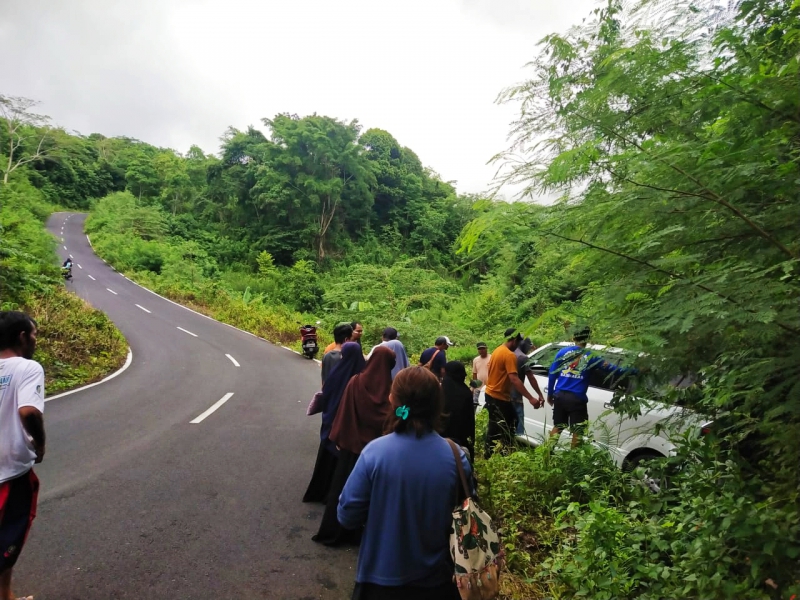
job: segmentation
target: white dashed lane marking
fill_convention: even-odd
[[[82,269],[82,266],[79,264],[76,265],[80,268],[78,269]]]
[[[115,295],[118,295],[117,292],[116,292],[109,288],[106,288],[109,292]]]
[[[138,304],[135,304],[135,306],[136,306],[145,312],[149,314],[151,313],[151,311]]]
[[[236,367],[240,367],[240,365],[230,354],[226,354],[225,356],[230,359],[230,360]]]
[[[64,250],[67,250],[67,247],[65,246],[63,246]]]
[[[88,276],[89,278],[94,281],[96,280],[93,276],[89,275]]]
[[[214,404],[208,409],[190,422],[192,424],[199,424],[205,419],[212,414],[232,397],[234,395],[232,392],[226,394],[218,401]]]
[[[195,334],[183,328],[178,326],[177,329],[178,329],[194,337],[198,337],[197,334]]]

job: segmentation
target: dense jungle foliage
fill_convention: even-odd
[[[389,133],[322,116],[278,115],[257,127],[224,132],[218,157],[194,147],[185,155],[131,139],[74,136],[33,123],[51,154],[11,172],[11,187],[23,174],[46,200],[93,212],[86,226],[98,252],[118,268],[148,286],[221,319],[283,343],[297,343],[297,321],[320,319],[326,335],[338,321],[361,320],[368,342],[376,342],[384,325],[394,325],[413,355],[444,333],[459,343],[449,354],[467,360],[478,338],[493,343],[510,323],[524,327],[537,344],[565,338],[575,324],[592,324],[596,341],[631,349],[654,390],[676,373],[690,374],[696,384],[665,398],[714,419],[713,432],[701,440],[687,434],[674,457],[648,467],[650,474],[670,483],[655,495],[634,484],[592,445],[566,452],[546,447],[478,461],[483,499],[503,524],[512,576],[505,582],[510,597],[673,598],[790,598],[800,592],[800,344],[800,240],[800,1],[750,0],[732,3],[645,1],[628,5],[612,1],[567,33],[546,36],[530,66],[530,79],[505,91],[500,99],[520,106],[510,150],[497,156],[508,180],[524,185],[529,197],[558,198],[554,203],[508,202],[460,194]],[[648,391],[634,397],[618,393],[614,410],[635,417]]]

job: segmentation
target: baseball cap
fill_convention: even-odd
[[[476,346],[479,349],[488,347],[486,343],[484,342],[478,342]]]
[[[396,340],[398,337],[398,332],[395,328],[391,327],[386,327],[383,332],[382,337],[386,340]]]
[[[438,346],[439,345],[445,344],[449,346],[454,346],[454,345],[447,336],[441,336],[436,339],[436,340],[434,345]]]
[[[587,325],[582,327],[576,328],[575,332],[572,338],[577,341],[586,341],[591,335],[591,329]]]
[[[506,329],[503,337],[507,340],[515,339],[522,340],[523,336],[518,330],[518,329],[514,327],[509,327],[511,328]]]

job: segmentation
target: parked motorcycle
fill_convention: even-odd
[[[309,359],[313,359],[319,351],[316,326],[307,324],[300,327],[302,351],[303,356]],[[320,324],[318,320],[316,324]]]

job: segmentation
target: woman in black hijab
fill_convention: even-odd
[[[467,376],[465,366],[460,361],[451,361],[445,365],[445,376],[442,381],[442,388],[445,401],[445,427],[442,435],[451,439],[461,446],[469,450],[470,458],[474,460],[475,416],[472,392],[465,382]]]

